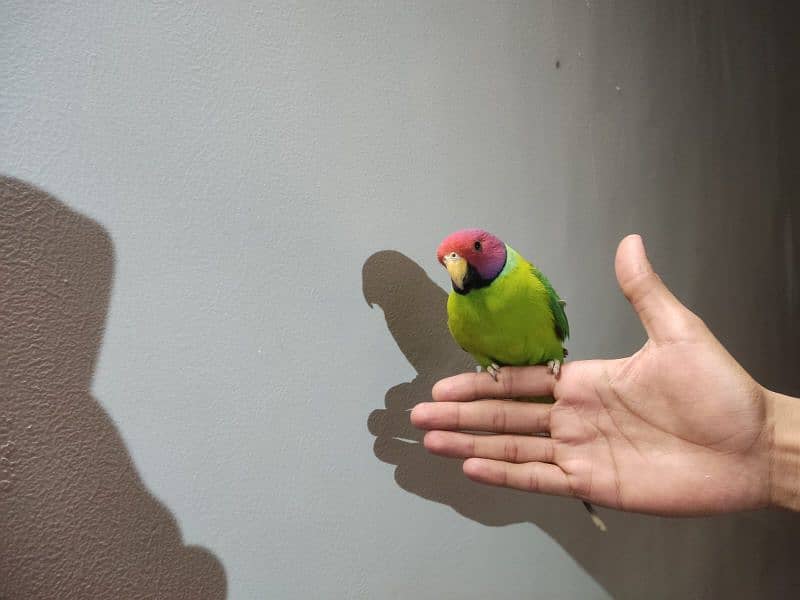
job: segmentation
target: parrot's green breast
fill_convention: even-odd
[[[498,365],[529,365],[544,364],[551,360],[563,361],[564,355],[563,341],[569,334],[569,326],[562,302],[546,278],[530,263],[507,245],[507,258],[505,267],[490,285],[472,290],[467,294],[450,293],[448,300],[448,326],[455,340],[485,368],[494,362]]]

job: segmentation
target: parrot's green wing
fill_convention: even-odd
[[[532,272],[542,283],[547,293],[549,305],[552,312],[557,336],[563,342],[569,335],[569,323],[564,308],[566,303],[560,298],[547,278],[535,266],[531,265]]]

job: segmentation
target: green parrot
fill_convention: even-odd
[[[531,263],[497,237],[481,229],[464,229],[449,235],[438,247],[437,258],[449,273],[453,288],[447,300],[448,327],[454,339],[467,352],[496,380],[502,366],[547,365],[550,372],[557,378],[567,352],[563,345],[570,333],[564,303],[546,277]],[[594,522],[602,531],[607,530],[590,503],[583,502]],[[552,401],[552,398],[535,398],[536,401]]]
[[[459,345],[496,379],[502,365],[547,365],[552,373],[557,376],[567,352],[563,344],[569,333],[569,325],[565,311],[565,305],[545,276],[533,265],[512,248],[488,232],[478,229],[466,229],[451,234],[440,245],[437,252],[438,261],[449,271],[453,289],[448,298],[447,306],[449,330]]]

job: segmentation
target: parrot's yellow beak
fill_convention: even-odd
[[[463,285],[468,269],[468,264],[466,260],[455,252],[449,254],[444,256],[444,265],[448,272],[454,285],[459,289],[463,289]]]

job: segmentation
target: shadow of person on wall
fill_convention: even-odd
[[[175,517],[150,494],[139,477],[116,427],[89,390],[104,330],[113,275],[114,259],[111,238],[99,224],[73,211],[43,191],[14,178],[0,177],[0,532],[0,598],[81,598],[218,600],[226,596],[226,576],[221,562],[205,548],[183,545]]]
[[[400,487],[421,497],[447,505],[469,519],[491,526],[531,522],[552,537],[614,598],[706,597],[745,598],[787,597],[789,591],[800,591],[800,572],[793,563],[800,544],[800,517],[767,511],[703,519],[667,519],[599,509],[610,530],[605,535],[595,528],[579,501],[478,485],[462,475],[461,462],[428,454],[420,442],[423,435],[409,424],[409,410],[416,404],[430,399],[431,386],[440,378],[474,369],[474,361],[453,342],[446,325],[446,293],[414,262],[399,252],[386,250],[370,255],[362,269],[363,294],[369,306],[378,305],[383,311],[389,331],[417,374],[413,381],[397,385],[387,390],[384,409],[373,410],[368,419],[368,430],[375,436],[374,453],[381,461],[395,465],[395,480]]]

